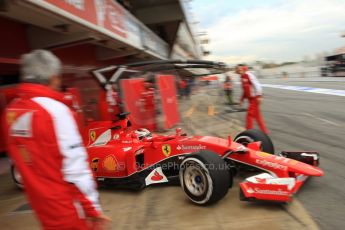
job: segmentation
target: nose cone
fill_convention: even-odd
[[[324,175],[324,172],[319,168],[305,163],[299,162],[300,163],[293,166],[289,165],[291,171],[292,168],[295,172],[310,176],[320,177]]]
[[[320,177],[324,175],[324,172],[319,168],[312,166],[308,165],[312,168],[313,174],[312,172],[311,176],[316,176]]]

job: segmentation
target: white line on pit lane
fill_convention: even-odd
[[[323,94],[339,96],[345,96],[345,90],[338,90],[332,89],[318,88],[299,86],[280,85],[270,84],[262,84],[263,87],[274,88],[290,90],[306,92]]]
[[[314,114],[306,113],[302,113],[305,115],[311,117],[315,119],[323,122],[328,124],[340,127],[341,125],[336,123],[323,118],[318,117],[313,115]]]

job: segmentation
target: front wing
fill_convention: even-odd
[[[241,200],[247,200],[251,201],[260,200],[272,201],[281,202],[289,202],[293,196],[303,184],[308,177],[304,175],[300,174],[295,177],[279,178],[275,178],[267,173],[263,173],[247,178],[244,182],[240,183],[240,196]]]

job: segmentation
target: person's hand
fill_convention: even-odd
[[[95,230],[106,230],[111,228],[111,219],[109,217],[102,214],[103,215],[101,215],[97,217],[93,217],[87,218],[88,225],[90,229]]]
[[[240,101],[238,105],[239,108],[243,108],[243,101]]]
[[[262,103],[263,98],[260,96],[258,98],[257,96],[257,101],[259,105]]]

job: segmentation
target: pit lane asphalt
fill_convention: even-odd
[[[315,150],[319,152],[321,156],[320,167],[325,171],[325,176],[320,178],[313,178],[308,181],[297,194],[297,197],[317,223],[321,229],[344,229],[345,223],[344,212],[345,214],[345,152],[344,148],[345,138],[345,97],[305,92],[302,92],[264,87],[264,100],[262,106],[264,117],[277,151],[286,150]],[[345,90],[345,78],[302,78],[300,79],[260,79],[260,82],[266,84],[274,84]],[[244,123],[244,116],[240,116],[240,120]],[[237,86],[237,95],[240,90]]]
[[[287,205],[243,202],[239,200],[239,190],[238,183],[246,177],[246,175],[239,175],[234,183],[234,187],[229,192],[225,198],[215,205],[207,207],[202,207],[192,204],[186,197],[179,186],[155,186],[149,187],[139,192],[134,192],[119,189],[101,190],[101,203],[105,214],[111,217],[113,221],[113,229],[241,229],[317,229],[316,225],[299,201],[295,200]],[[183,121],[180,125],[190,134],[211,135],[226,137],[229,133],[234,135],[243,129],[238,120],[243,114],[227,113],[224,105],[219,103],[221,100],[217,90],[206,89],[193,96],[191,100],[185,100],[180,103]],[[1,185],[0,196],[0,223],[1,229],[19,229],[30,230],[38,228],[38,224],[30,211],[12,212],[26,202],[23,193],[15,189],[8,173],[0,176]],[[215,114],[209,115],[210,106],[214,106]],[[193,112],[187,112],[194,107]]]

